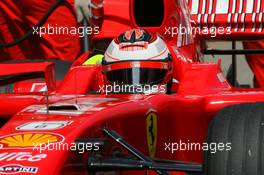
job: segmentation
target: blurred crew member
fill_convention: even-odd
[[[0,61],[14,59],[20,60],[27,59],[57,59],[71,61],[77,58],[80,52],[80,32],[84,32],[79,30],[80,23],[85,16],[88,19],[93,16],[91,9],[100,8],[103,4],[96,4],[88,0],[65,0],[54,12],[48,19],[41,30],[43,35],[40,36],[40,32],[34,32],[34,34],[24,41],[15,46],[0,48]],[[56,1],[57,0],[0,0],[0,43],[9,43],[20,38],[33,28],[43,17]]]
[[[249,65],[254,74],[254,81],[255,87],[264,88],[264,55],[260,55],[254,54],[256,55],[247,55],[246,58]],[[264,49],[264,42],[244,42],[243,44],[245,49]]]

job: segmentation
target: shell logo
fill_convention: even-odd
[[[53,143],[63,142],[64,141],[64,137],[58,134],[52,133],[18,133],[16,134],[8,135],[1,137],[0,138],[0,143],[3,149],[4,148],[25,147],[32,147],[40,145],[48,144]]]

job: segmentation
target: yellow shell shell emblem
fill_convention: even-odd
[[[156,153],[157,137],[157,116],[154,112],[150,112],[147,116],[146,121],[147,140],[149,152],[149,156],[152,157],[154,157]]]
[[[0,140],[0,145],[1,143],[3,147],[33,147],[38,145],[51,143],[60,142],[63,140],[62,136],[56,135],[58,134],[48,133],[18,133],[20,134],[15,134],[1,137]]]

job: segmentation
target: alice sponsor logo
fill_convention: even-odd
[[[37,167],[25,166],[18,164],[7,164],[9,165],[4,165],[0,167],[0,174],[11,174],[26,173],[35,173],[33,174],[37,173],[38,169]]]
[[[0,161],[22,161],[35,162],[40,161],[45,158],[48,156],[45,154],[37,154],[33,155],[33,153],[29,152],[11,152],[13,153],[3,152],[5,153],[0,153]]]

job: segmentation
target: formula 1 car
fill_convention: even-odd
[[[79,57],[71,66],[62,80],[56,80],[53,62],[5,63],[0,64],[0,85],[1,89],[0,102],[1,129],[0,134],[0,174],[38,174],[42,175],[59,174],[177,174],[237,175],[246,174],[255,175],[264,174],[263,140],[264,92],[260,89],[248,89],[231,86],[232,82],[228,82],[221,71],[221,63],[206,63],[201,61],[203,54],[232,54],[235,61],[235,54],[263,54],[263,50],[228,50],[206,49],[204,42],[211,39],[238,40],[260,39],[263,35],[261,5],[263,1],[222,1],[198,0],[189,1],[191,13],[186,0],[129,0],[104,0],[104,19],[100,33],[92,38],[92,50]],[[165,43],[168,64],[151,58],[151,65],[170,72],[171,76],[167,78],[165,91],[147,91],[128,93],[106,92],[104,85],[108,85],[105,80],[106,72],[112,73],[108,80],[121,78],[127,71],[117,76],[112,71],[144,67],[145,71],[150,65],[145,61],[133,60],[128,63],[124,60],[118,61],[116,67],[111,67],[112,63],[106,63],[107,59],[117,60],[108,53],[116,54],[114,45],[118,43],[121,51],[135,51],[155,48],[145,42]],[[159,78],[162,74],[153,71],[128,80],[131,82]],[[85,64],[89,60],[101,53],[105,54],[102,64]],[[130,71],[130,76],[138,75],[137,71]],[[149,54],[142,51],[143,58]],[[146,31],[158,34],[151,36]],[[165,50],[157,56],[165,55]],[[129,49],[133,42],[133,49]]]

